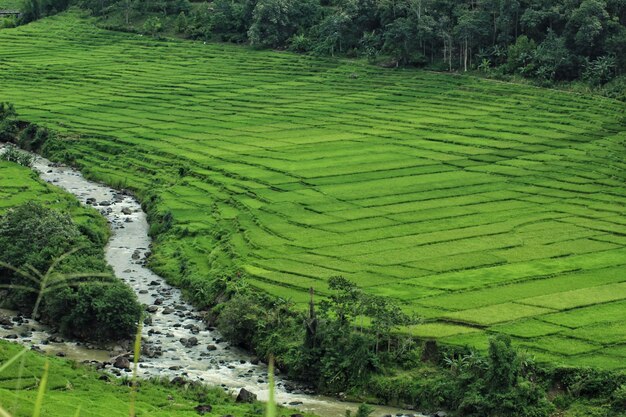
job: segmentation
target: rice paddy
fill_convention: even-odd
[[[371,293],[392,297],[426,320],[405,330],[417,336],[440,339],[443,343],[486,346],[486,334],[505,333],[544,361],[626,370],[626,329],[622,323],[626,309],[626,160],[625,104],[606,99],[466,77],[407,70],[386,70],[351,61],[323,59],[216,44],[181,41],[159,41],[138,35],[107,32],[73,11],[23,27],[0,30],[0,101],[13,101],[22,117],[70,135],[69,151],[88,175],[119,186],[135,188],[143,196],[155,195],[158,212],[171,219],[172,227],[161,235],[154,248],[152,267],[193,292],[231,266],[242,272],[248,284],[299,304],[307,301],[309,286],[324,296],[330,276],[343,275]]]

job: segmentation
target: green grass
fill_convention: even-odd
[[[82,229],[88,230],[93,234],[102,235],[102,241],[106,241],[110,232],[106,221],[95,209],[82,206],[74,196],[48,184],[39,179],[38,174],[29,168],[4,161],[0,161],[0,214],[12,207],[20,205],[30,201],[35,201],[44,205],[69,214],[77,225]]]
[[[100,380],[102,373],[70,361],[48,357],[31,352],[26,352],[20,385],[22,389],[18,391],[14,389],[17,383],[21,359],[17,360],[0,374],[0,406],[11,412],[14,417],[31,417],[33,412],[46,361],[49,362],[49,373],[47,385],[43,398],[41,415],[49,417],[67,417],[73,415],[80,409],[80,417],[120,417],[129,415],[131,392],[131,388],[122,380],[112,377],[107,381]],[[194,388],[178,387],[165,382],[154,380],[145,380],[139,382],[135,405],[136,415],[160,417],[190,417],[199,415],[193,408],[200,404],[210,404],[213,408],[211,415],[217,416],[230,414],[245,417],[263,415],[264,405],[260,403],[250,404],[237,404],[231,396],[227,395],[219,388]],[[19,345],[0,341],[0,364],[4,363],[22,349]],[[294,411],[280,408],[277,416],[291,415]]]
[[[23,2],[23,0],[0,0],[0,10],[20,10],[22,6]]]
[[[157,195],[156,212],[173,216],[173,227],[155,242],[151,266],[176,284],[197,289],[225,271],[240,270],[250,285],[304,305],[311,285],[323,297],[330,275],[343,275],[370,292],[396,298],[405,310],[424,315],[430,321],[406,330],[414,335],[484,347],[485,335],[504,331],[541,358],[556,358],[565,364],[602,363],[604,367],[626,368],[614,352],[615,344],[599,336],[613,327],[598,327],[593,344],[567,329],[569,315],[594,321],[585,311],[626,300],[626,219],[624,104],[606,99],[465,77],[408,70],[384,70],[356,62],[254,50],[228,45],[175,40],[158,41],[137,35],[103,31],[74,10],[27,26],[0,31],[0,100],[13,101],[22,117],[68,134],[67,149],[89,177],[135,189],[142,198]]]

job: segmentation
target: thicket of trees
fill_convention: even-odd
[[[211,2],[192,4],[184,0],[83,0],[82,5],[101,15],[123,11],[127,24],[133,15],[151,12],[177,16],[174,29],[188,37],[244,43],[263,48],[284,48],[323,55],[342,55],[361,57],[390,65],[427,66],[432,69],[463,71],[474,69],[505,74],[515,74],[548,82],[582,79],[593,85],[600,85],[624,73],[626,66],[626,0],[366,0],[215,0]]]
[[[433,342],[421,345],[399,331],[403,325],[414,323],[415,319],[404,314],[393,301],[365,293],[351,282],[341,277],[334,277],[329,280],[329,292],[323,301],[311,301],[308,312],[295,313],[289,302],[264,295],[249,289],[241,279],[222,283],[220,299],[225,299],[224,292],[230,293],[230,301],[215,306],[218,328],[229,341],[255,351],[263,358],[274,357],[278,366],[294,379],[313,385],[322,392],[375,397],[392,404],[409,404],[420,410],[448,409],[456,416],[475,417],[547,417],[577,401],[592,398],[605,406],[608,417],[625,404],[626,376],[613,373],[574,368],[552,369],[537,366],[532,356],[513,347],[508,336],[498,335],[489,340],[489,348],[486,354],[467,348],[449,348],[438,346]],[[547,393],[554,387],[559,387],[550,398]]]

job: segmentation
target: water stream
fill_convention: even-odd
[[[168,284],[145,266],[145,258],[150,246],[146,216],[137,200],[130,196],[103,185],[86,180],[79,172],[71,168],[52,163],[39,156],[33,166],[41,178],[75,195],[82,203],[91,205],[100,211],[110,223],[112,235],[106,249],[106,258],[118,278],[124,281],[136,292],[140,302],[150,307],[149,319],[143,330],[143,350],[139,370],[141,377],[157,376],[171,378],[179,376],[217,386],[222,386],[225,390],[236,393],[241,387],[258,395],[260,401],[268,398],[267,367],[253,359],[251,355],[227,344],[217,331],[207,327],[196,310],[182,298],[181,292]],[[52,354],[62,355],[80,361],[96,361],[107,363],[107,369],[123,373],[110,365],[112,355],[123,353],[119,347],[116,352],[97,349],[73,342],[67,342],[53,338],[46,327],[25,318],[10,326],[0,327],[0,337],[9,338]],[[308,394],[299,387],[278,375],[276,397],[278,403],[326,417],[341,417],[348,408],[354,413],[358,405],[332,398]],[[422,416],[410,411],[387,407],[377,407],[374,416],[391,415]]]

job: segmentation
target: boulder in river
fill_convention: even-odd
[[[118,356],[115,360],[113,364],[114,367],[120,369],[130,369],[130,363],[129,359],[123,356]]]
[[[195,337],[192,337],[188,338],[181,338],[180,340],[181,344],[187,348],[190,348],[196,346],[198,343],[198,339]]]
[[[249,391],[244,388],[241,388],[236,398],[236,402],[239,403],[251,403],[257,400],[257,395]]]
[[[213,351],[217,350],[217,346],[213,345],[214,344],[210,344],[208,345],[207,346],[207,350],[212,351]]]
[[[123,207],[121,211],[123,214],[128,215],[132,214],[132,210],[131,209],[127,207]]]

